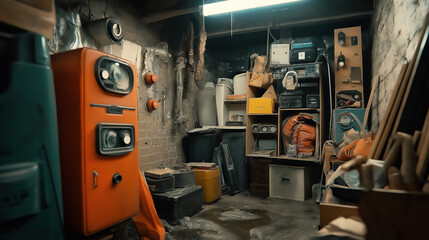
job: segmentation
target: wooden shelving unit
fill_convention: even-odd
[[[294,108],[282,109],[278,108],[277,112],[268,114],[248,114],[248,103],[246,109],[246,157],[259,157],[272,158],[280,160],[286,160],[310,162],[320,162],[321,147],[325,139],[323,125],[324,127],[323,94],[323,84],[322,77],[319,78],[319,86],[320,108]],[[308,113],[317,114],[319,119],[317,128],[318,134],[318,139],[316,146],[315,156],[310,158],[306,158],[290,157],[286,156],[286,152],[284,150],[282,139],[282,124],[283,120],[290,116],[294,115],[299,113]],[[252,131],[252,125],[257,123],[264,124],[273,124],[277,126],[277,132],[276,136],[277,140],[277,149],[275,155],[271,156],[255,154],[253,152],[256,138]],[[251,98],[259,97],[263,94],[264,90],[255,88],[248,85],[247,82],[247,100]]]
[[[249,159],[251,172],[250,191],[255,194],[269,196],[269,164],[275,162],[276,164],[293,165],[312,165],[320,163],[321,159],[320,155],[322,146],[325,140],[324,118],[323,83],[323,77],[319,77],[319,102],[320,106],[317,108],[295,108],[283,109],[277,108],[275,113],[265,114],[249,114],[248,107],[248,100],[246,106],[246,155]],[[317,139],[316,143],[314,156],[303,158],[287,156],[283,146],[282,133],[282,122],[288,117],[298,114],[299,113],[309,113],[314,114],[317,119],[316,130]],[[275,139],[277,143],[277,148],[274,154],[268,155],[254,154],[254,148],[257,138]],[[253,124],[272,124],[277,126],[277,133],[270,135],[253,134],[252,127]],[[246,94],[248,99],[257,97],[261,97],[265,90],[252,87],[249,86],[247,81]]]

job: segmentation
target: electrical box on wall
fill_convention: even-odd
[[[290,45],[288,44],[272,44],[271,47],[271,65],[289,65],[290,62],[289,61]]]
[[[364,107],[363,100],[363,77],[362,54],[362,49],[361,26],[353,27],[337,29],[334,30],[335,62],[335,91],[336,107],[347,107],[351,106],[356,107]]]

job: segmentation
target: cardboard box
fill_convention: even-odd
[[[270,197],[274,197],[304,201],[307,198],[311,196],[311,183],[309,174],[309,170],[305,167],[300,167],[280,165],[270,164],[269,167],[269,177]]]
[[[264,114],[270,114],[274,112],[275,104],[274,99],[270,98],[249,98],[248,107],[248,113],[251,114],[259,114],[257,113]]]
[[[277,100],[277,95],[274,89],[273,85],[271,85],[265,92],[262,96],[262,98],[273,98],[271,99]]]

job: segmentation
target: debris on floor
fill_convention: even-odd
[[[162,220],[166,230],[166,239],[173,239],[177,240],[186,239],[207,239],[211,240],[224,239],[232,240],[239,239],[291,239],[306,239],[317,232],[318,218],[318,212],[317,205],[310,201],[298,201],[270,198],[263,198],[252,196],[247,191],[233,196],[223,195],[221,199],[215,203],[210,205],[204,205],[203,210],[190,217],[188,216],[180,219],[177,225],[173,226]]]

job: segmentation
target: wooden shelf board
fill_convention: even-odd
[[[279,157],[275,156],[262,155],[254,154],[248,154],[245,156],[250,157],[256,157],[265,158],[276,159]]]
[[[316,111],[320,111],[320,108],[290,108],[286,109],[278,109],[281,111],[311,111],[309,110]]]
[[[246,114],[249,116],[278,116],[278,113],[254,113],[252,114]]]
[[[299,161],[316,162],[320,162],[320,160],[314,157],[306,158],[290,157],[286,155],[281,155],[277,158],[281,159],[290,160]]]
[[[246,103],[247,100],[245,99],[242,99],[238,100],[224,100],[224,103],[235,104],[242,104]]]
[[[219,126],[215,129],[228,130],[245,130],[246,128],[246,126]]]
[[[224,130],[245,130],[246,128],[246,126],[204,126],[201,128],[206,129],[211,129],[209,128]]]

